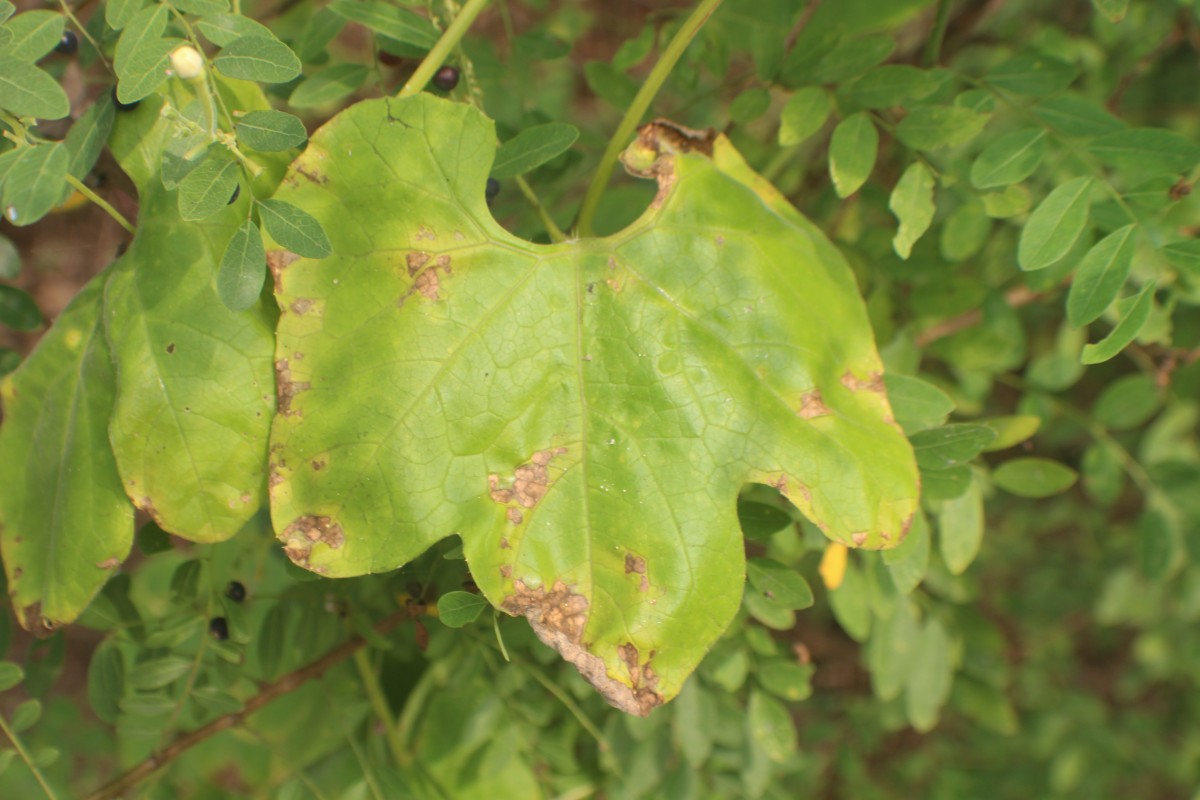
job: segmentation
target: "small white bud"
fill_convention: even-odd
[[[184,80],[193,80],[203,75],[205,68],[205,60],[202,54],[190,45],[183,45],[173,50],[170,56],[171,68],[175,75]]]

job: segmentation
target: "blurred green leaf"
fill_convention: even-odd
[[[396,41],[426,49],[431,48],[437,41],[440,32],[429,20],[410,11],[372,0],[333,0],[328,7],[330,11],[346,19],[363,25],[373,31]]]
[[[1157,172],[1186,173],[1200,164],[1200,144],[1174,131],[1154,128],[1134,128],[1107,133],[1089,143],[1089,152],[1104,163],[1140,175],[1152,174]]]
[[[299,255],[310,258],[324,258],[332,253],[332,247],[322,226],[314,217],[293,204],[278,199],[269,199],[257,204],[263,225],[268,233],[277,243]]]
[[[1040,101],[1033,109],[1036,116],[1052,128],[1069,137],[1082,138],[1097,136],[1122,129],[1125,125],[1095,103],[1080,96],[1068,93]]]
[[[205,17],[195,25],[205,38],[219,47],[227,46],[239,38],[248,37],[254,37],[270,39],[277,38],[271,30],[262,24],[248,17],[237,14],[219,14]]]
[[[25,292],[12,286],[0,285],[0,325],[16,330],[27,331],[35,331],[43,326],[43,318],[33,298]]]
[[[1098,396],[1092,410],[1093,420],[1111,430],[1128,430],[1141,426],[1161,408],[1163,395],[1152,376],[1141,374],[1125,376],[1109,384]]]
[[[942,227],[939,242],[942,257],[952,263],[962,262],[975,256],[987,243],[991,237],[993,226],[981,202],[970,200],[962,204],[951,213]]]
[[[12,241],[6,237],[0,235],[0,279],[11,280],[17,277],[20,272],[21,266],[20,255]]]
[[[791,716],[786,707],[767,693],[756,690],[751,690],[747,711],[746,724],[750,739],[774,762],[783,763],[796,751],[798,744],[796,729]]]
[[[1055,461],[1042,458],[1020,458],[1004,462],[993,473],[992,478],[995,484],[1009,493],[1028,498],[1043,498],[1064,492],[1076,482],[1078,476],[1075,471]]]
[[[70,111],[70,102],[60,84],[46,72],[23,60],[0,53],[0,108],[18,116],[27,116],[55,120],[67,116]]]
[[[989,118],[988,114],[957,106],[930,105],[914,107],[896,128],[896,135],[905,145],[918,150],[934,150],[961,146],[975,138],[983,129]]]
[[[1033,436],[1039,430],[1042,421],[1041,417],[1034,415],[1008,415],[987,418],[981,421],[996,433],[996,438],[984,448],[982,452],[993,452],[1003,450],[1021,443]]]
[[[304,79],[289,96],[289,106],[298,109],[317,108],[343,100],[362,86],[370,74],[369,67],[361,64],[336,64],[312,75]]]
[[[784,106],[781,112],[778,140],[780,145],[786,147],[797,145],[805,141],[823,126],[831,111],[831,101],[828,93],[823,87],[804,87],[793,93]]]
[[[982,494],[977,481],[973,481],[961,497],[944,502],[938,517],[939,543],[940,552],[948,570],[955,575],[961,575],[975,559],[981,547],[985,524],[984,520]]]
[[[794,570],[769,558],[752,558],[747,561],[747,574],[750,585],[754,590],[788,608],[798,610],[810,607],[814,601],[813,593],[804,578]]]
[[[867,641],[872,625],[871,609],[868,602],[866,580],[858,566],[853,560],[848,560],[842,580],[838,587],[829,592],[831,609],[837,621],[849,637],[859,642]]]
[[[1081,327],[1099,318],[1118,296],[1129,274],[1137,242],[1136,226],[1128,225],[1108,235],[1092,247],[1084,257],[1077,269],[1069,291],[1066,306],[1068,318],[1073,326]]]
[[[36,699],[29,699],[19,704],[13,711],[9,720],[9,726],[14,732],[19,733],[26,731],[38,722],[42,715],[42,703]]]
[[[563,123],[548,123],[523,130],[513,138],[499,147],[490,173],[491,177],[498,179],[512,178],[530,171],[555,158],[570,148],[579,135],[578,129],[571,125]]]
[[[1120,321],[1106,337],[1098,343],[1085,345],[1079,360],[1085,365],[1102,363],[1116,356],[1137,337],[1148,320],[1153,306],[1155,283],[1151,281],[1144,285],[1137,294],[1118,303],[1120,310]]]
[[[1079,73],[1072,64],[1040,54],[1025,53],[1016,55],[997,66],[987,74],[985,80],[993,86],[1013,93],[1039,96],[1055,94],[1067,88]]]
[[[908,65],[890,64],[873,68],[864,75],[852,82],[839,87],[839,93],[855,106],[867,109],[877,109],[893,107],[906,101],[922,99],[935,91],[941,81],[930,72]]]
[[[1111,23],[1118,23],[1122,21],[1127,13],[1130,4],[1129,0],[1092,0],[1093,5],[1097,11],[1105,16]]]
[[[918,462],[922,469],[945,469],[966,463],[976,456],[995,439],[997,433],[985,425],[962,423],[955,423],[919,432],[910,437]]]
[[[917,641],[905,694],[907,715],[914,728],[919,732],[929,732],[937,723],[942,707],[949,698],[953,680],[953,665],[950,651],[951,643],[945,629],[937,619],[929,619],[922,628]]]
[[[869,114],[860,112],[841,121],[834,130],[829,147],[829,160],[830,174],[839,197],[845,198],[857,191],[869,177],[875,165],[879,141],[878,132]]]
[[[239,142],[248,148],[262,152],[278,152],[301,146],[307,141],[307,132],[302,121],[294,115],[275,110],[253,111],[245,115],[237,122],[236,131]]]
[[[131,667],[127,676],[127,682],[130,687],[139,691],[149,691],[168,686],[186,674],[192,669],[193,663],[191,659],[174,656],[164,656],[136,664]]]
[[[1029,128],[1001,136],[990,143],[980,154],[972,165],[970,175],[971,183],[978,188],[990,188],[1019,182],[1030,176],[1041,162],[1046,152],[1047,136],[1045,130]]]
[[[17,664],[10,661],[0,661],[0,692],[7,691],[18,685],[24,678],[24,670]]]
[[[913,245],[922,237],[932,224],[935,212],[934,197],[934,179],[928,168],[917,160],[907,168],[892,192],[889,202],[889,208],[899,221],[899,228],[893,239],[893,247],[900,257],[906,259],[911,255]]]
[[[887,393],[896,421],[904,430],[906,434],[911,434],[941,425],[955,407],[953,400],[940,389],[932,384],[915,377],[890,373],[884,375]]]
[[[1054,189],[1033,211],[1021,233],[1018,254],[1018,262],[1022,270],[1031,271],[1049,267],[1064,257],[1071,249],[1082,234],[1087,223],[1093,179],[1089,177],[1079,177],[1066,182]]]
[[[451,628],[459,628],[474,621],[489,604],[486,598],[480,595],[459,591],[453,591],[440,596],[437,604],[439,621]]]

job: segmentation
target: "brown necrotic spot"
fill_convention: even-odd
[[[849,389],[854,392],[863,391],[868,391],[881,394],[885,392],[885,388],[882,373],[878,371],[873,371],[869,373],[866,379],[861,379],[854,376],[852,372],[846,371],[841,378],[840,382]]]
[[[174,354],[176,347],[174,343],[169,343],[166,347],[166,352],[169,354]]]
[[[489,495],[494,502],[504,504],[515,501],[518,506],[528,509],[535,507],[548,490],[550,483],[548,466],[554,458],[567,452],[565,447],[536,451],[528,462],[515,468],[511,487],[503,487],[497,474],[488,475]]]
[[[308,515],[299,517],[284,529],[279,535],[279,539],[284,542],[284,549],[289,558],[298,565],[308,567],[308,560],[313,547],[320,542],[332,549],[339,549],[345,542],[344,534],[340,525],[327,516]]]
[[[22,625],[25,629],[38,638],[45,638],[51,635],[57,627],[54,622],[42,616],[41,611],[42,605],[40,601],[22,608],[19,613]]]
[[[121,560],[116,557],[111,557],[100,562],[95,565],[98,569],[109,570],[114,569],[120,566]]]
[[[427,299],[432,300],[438,300],[439,280],[436,271],[431,269],[419,273],[415,278],[413,284],[413,289]]]
[[[513,593],[504,599],[501,607],[510,614],[525,616],[534,632],[542,642],[554,649],[580,672],[611,705],[628,713],[643,717],[662,702],[662,696],[655,690],[657,679],[647,667],[640,672],[632,687],[609,676],[603,660],[588,650],[581,639],[588,618],[589,604],[585,597],[573,592],[563,581],[556,581],[548,592],[542,587],[533,588],[517,579]]]
[[[800,408],[797,413],[802,419],[811,419],[832,414],[828,407],[824,404],[820,390],[815,389],[802,395],[801,400]]]
[[[506,550],[511,549],[511,546],[507,539],[503,537],[499,541],[499,548],[502,550]]]
[[[407,253],[406,261],[407,272],[410,277],[414,276],[427,264],[431,257],[429,253],[421,251]]]
[[[512,571],[512,565],[503,565],[499,567],[499,572],[502,578],[507,579],[511,577]]]
[[[319,471],[323,469],[326,465],[326,461],[322,459],[313,459],[311,462],[311,468],[315,471]]]
[[[311,388],[311,383],[304,381],[293,381],[288,359],[280,359],[275,364],[277,404],[278,414],[285,416],[291,416],[299,413],[290,407],[297,393]]]
[[[509,508],[506,514],[507,518],[512,524],[517,525],[521,524],[523,521],[523,514],[518,508]]]
[[[627,575],[632,574],[640,575],[640,590],[645,591],[649,589],[649,585],[646,562],[643,557],[634,555],[633,553],[626,553],[624,563],[625,572]]]
[[[851,534],[851,539],[855,547],[862,547],[866,542],[868,538],[868,532],[855,532]]]
[[[267,264],[272,275],[274,283],[274,290],[276,294],[283,294],[283,275],[287,268],[299,258],[298,254],[285,250],[271,250],[266,253]]]
[[[435,241],[437,238],[436,232],[430,227],[424,224],[420,224],[417,232],[414,238],[418,241],[424,240]]]
[[[291,310],[297,314],[302,316],[312,309],[314,304],[312,300],[308,298],[298,298],[290,304]]]

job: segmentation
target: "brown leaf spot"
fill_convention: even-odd
[[[168,354],[172,354],[175,352],[176,346],[174,343],[169,343],[166,347],[166,351]]]
[[[308,515],[299,517],[284,529],[279,535],[279,539],[285,543],[284,551],[292,561],[300,566],[309,567],[308,560],[312,549],[318,542],[323,543],[332,549],[339,549],[345,542],[344,534],[340,525],[329,517]]]
[[[326,461],[322,459],[313,459],[311,462],[311,466],[314,471],[319,471],[323,469],[326,465]]]
[[[290,308],[298,315],[304,315],[310,310],[311,310],[314,304],[312,300],[308,298],[298,298],[291,304]]]
[[[649,588],[646,560],[640,556],[636,556],[632,553],[626,553],[624,564],[626,574],[636,574],[641,576],[639,589],[646,592]]]
[[[23,568],[19,566],[13,569],[12,573],[12,577],[14,581],[18,580],[23,574]]]
[[[512,565],[503,565],[499,567],[499,572],[502,578],[507,579],[511,577],[512,571]]]
[[[849,370],[843,374],[840,380],[842,384],[852,391],[856,392],[864,390],[881,394],[885,393],[885,389],[882,372],[874,371],[870,372],[865,380],[857,378]]]
[[[417,232],[414,238],[418,241],[425,240],[435,241],[437,238],[436,232],[430,227],[424,224],[420,224]]]
[[[523,514],[518,508],[509,508],[506,515],[508,520],[515,525],[520,525],[523,521]]]
[[[406,260],[406,265],[409,277],[415,276],[425,265],[430,260],[431,256],[429,253],[421,251],[407,253]]]
[[[500,488],[498,475],[494,474],[489,474],[488,479],[490,497],[495,502],[501,504],[508,503],[512,497],[512,489]]]
[[[821,393],[817,388],[801,396],[801,405],[797,415],[804,419],[812,419],[818,417],[829,415],[833,412],[824,404]]]
[[[868,532],[856,532],[851,534],[851,539],[856,547],[862,547],[866,542],[868,538]]]
[[[413,284],[413,289],[429,300],[439,300],[439,281],[436,270],[430,269],[422,272],[415,277]]]
[[[319,185],[323,185],[328,183],[328,177],[314,167],[303,165],[296,165],[296,172],[308,180]]]
[[[298,392],[311,388],[311,383],[304,381],[292,381],[288,359],[281,359],[275,362],[277,404],[278,414],[285,416],[291,416],[300,414],[291,408],[291,403]]]
[[[100,562],[95,565],[97,568],[107,570],[114,569],[120,566],[121,560],[116,557],[111,557]]]
[[[491,473],[488,477],[490,498],[495,502],[504,504],[515,500],[518,505],[527,509],[535,507],[548,490],[550,483],[548,467],[552,459],[567,452],[567,448],[561,447],[535,452],[528,463],[518,466],[514,471],[512,488],[502,487],[498,475]]]
[[[501,607],[508,613],[526,617],[535,633],[542,642],[554,649],[580,672],[612,706],[632,714],[644,717],[654,708],[662,704],[662,696],[655,691],[656,678],[646,679],[644,670],[633,688],[609,676],[603,660],[586,649],[582,642],[583,632],[587,621],[589,605],[587,598],[573,592],[561,581],[556,581],[548,592],[543,587],[531,588],[522,581],[516,580],[513,593],[504,599]]]
[[[501,550],[506,550],[511,549],[511,546],[507,539],[507,538],[502,537],[499,542],[499,546]]]
[[[286,250],[271,250],[266,253],[267,264],[272,275],[274,283],[274,293],[283,294],[283,274],[289,266],[300,258],[297,254]]]

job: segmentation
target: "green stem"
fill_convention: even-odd
[[[669,43],[636,95],[609,142],[585,195],[579,211],[575,228],[580,237],[588,237],[593,235],[592,225],[602,196],[612,175],[620,152],[628,143],[653,100],[682,55],[708,19],[720,5],[723,0],[701,0]]]
[[[577,721],[595,740],[601,752],[608,752],[610,747],[603,733],[584,713],[578,705],[562,688],[546,677],[534,667],[518,662],[514,662],[520,668],[528,673],[560,702],[574,716]]]
[[[553,243],[560,243],[566,241],[567,237],[564,232],[560,229],[540,201],[533,189],[523,177],[519,176],[515,178],[517,186],[538,215]]]
[[[939,0],[934,25],[925,49],[923,60],[926,67],[934,66],[939,60],[943,42],[948,23],[950,0]]]
[[[45,794],[51,800],[57,800],[57,796],[35,764],[16,733],[10,728],[7,721],[0,714],[0,729],[8,738],[22,760],[28,767]]]
[[[395,727],[398,740],[407,754],[417,720],[429,696],[448,676],[447,661],[437,661],[426,668],[409,694]]]
[[[386,740],[397,765],[406,766],[410,760],[405,746],[399,736],[391,710],[365,648],[356,651],[352,657],[367,695],[373,712],[384,727]]]
[[[102,209],[123,228],[131,234],[136,234],[136,228],[110,204],[74,176],[68,174],[66,178],[67,182],[91,202]]]
[[[426,56],[398,94],[401,98],[414,95],[423,90],[426,85],[461,39],[489,0],[468,0],[461,12],[447,28],[442,36]]]

